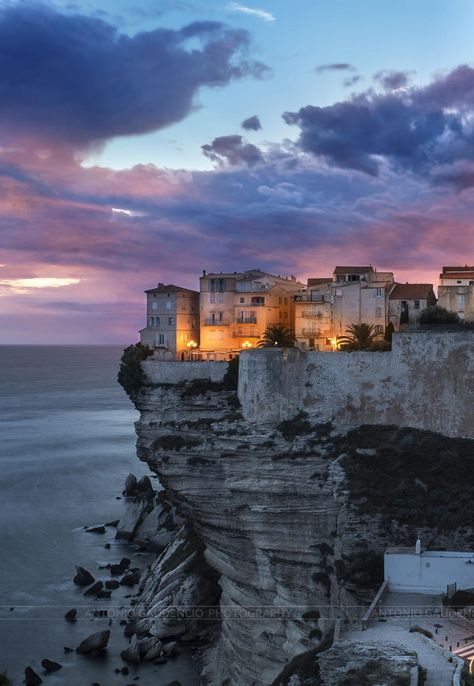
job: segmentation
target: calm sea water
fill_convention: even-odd
[[[6,669],[14,684],[22,684],[26,665],[30,665],[50,685],[87,686],[96,681],[105,686],[130,683],[138,675],[143,686],[179,679],[186,686],[197,684],[195,664],[187,653],[167,665],[131,668],[129,676],[115,675],[115,668],[125,666],[118,655],[125,646],[118,620],[112,622],[108,657],[99,660],[64,652],[64,646],[75,648],[89,633],[107,628],[105,619],[91,619],[89,609],[94,607],[72,583],[75,564],[84,565],[98,578],[109,579],[107,570],[99,571],[97,566],[119,560],[122,556],[132,557],[137,566],[146,566],[150,558],[114,540],[115,530],[110,528],[104,536],[84,532],[83,526],[103,523],[120,517],[124,501],[115,499],[121,492],[125,477],[131,471],[140,476],[148,471],[135,455],[135,437],[133,423],[139,416],[116,381],[121,348],[100,346],[0,346],[0,672]],[[63,663],[63,670],[45,678],[39,661],[44,657]],[[128,603],[121,598],[127,591],[119,589],[110,601],[101,601],[100,607],[118,608]],[[80,619],[73,625],[64,621],[64,613],[72,607],[78,607]],[[103,548],[106,541],[111,543],[110,551]]]

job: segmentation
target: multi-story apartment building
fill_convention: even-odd
[[[393,272],[379,272],[371,266],[354,267],[348,266],[337,266],[334,271],[332,288],[333,292],[333,315],[334,337],[345,335],[348,327],[355,323],[365,322],[374,324],[377,335],[383,335],[388,319],[388,310],[389,294],[394,282]]]
[[[389,299],[389,320],[393,325],[396,331],[417,328],[419,316],[423,310],[430,306],[435,305],[437,301],[433,288],[433,284],[416,284],[406,283],[404,284],[396,283],[390,292]]]
[[[297,343],[300,348],[311,350],[331,350],[333,333],[333,306],[332,277],[325,278],[314,278],[308,279],[307,292],[295,296],[294,311],[294,330]]]
[[[474,321],[474,266],[466,266],[462,267],[443,267],[440,276],[438,291],[438,304],[448,310],[456,312],[461,319],[468,321]]]
[[[305,291],[305,286],[293,277],[281,277],[255,269],[242,272],[220,273],[204,273],[200,278],[200,307],[201,341],[200,350],[203,358],[214,359],[229,359],[243,349],[254,346],[263,336],[268,326],[274,324],[280,324],[293,329],[294,295]]]
[[[178,286],[159,283],[157,287],[146,291],[147,301],[147,326],[140,331],[140,340],[142,344],[155,348],[155,357],[167,360],[182,360],[189,359],[192,353],[199,345],[200,336],[199,317],[199,292]]]

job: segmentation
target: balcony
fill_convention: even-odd
[[[235,323],[239,325],[246,324],[256,324],[257,320],[256,316],[250,316],[243,318],[239,318]]]
[[[233,332],[232,336],[235,338],[260,338],[259,334],[254,331],[256,330],[250,329],[235,329]]]
[[[304,310],[301,312],[301,316],[307,318],[322,318],[323,314],[322,312],[317,312],[309,310]]]
[[[319,329],[310,329],[304,328],[300,331],[302,336],[314,337],[321,336],[321,330]]]
[[[201,321],[201,325],[206,326],[228,326],[229,322],[224,320],[220,320],[210,317],[212,318],[207,318]]]

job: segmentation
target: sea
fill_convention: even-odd
[[[125,664],[119,656],[126,645],[120,620],[124,618],[130,601],[126,596],[135,590],[120,587],[109,600],[90,601],[72,581],[76,565],[84,566],[98,579],[110,579],[109,570],[99,568],[125,557],[131,558],[134,566],[145,568],[151,561],[150,555],[115,539],[115,529],[109,526],[103,535],[85,532],[84,527],[107,523],[119,518],[125,508],[121,494],[127,473],[152,476],[136,456],[134,424],[139,415],[116,380],[122,346],[0,346],[0,674],[5,671],[15,686],[23,683],[25,667],[30,666],[49,686],[108,686],[134,683],[149,686],[177,680],[185,686],[195,686],[199,683],[196,659],[184,649],[179,656],[163,665],[130,666],[128,675],[116,674]],[[100,658],[78,655],[73,651],[88,634],[105,629],[111,630],[108,652]],[[43,657],[60,663],[61,669],[47,676],[40,664]],[[64,615],[71,607],[78,610],[76,623],[65,622]],[[109,610],[107,618],[97,617],[105,609]]]

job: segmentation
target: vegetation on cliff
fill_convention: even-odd
[[[141,367],[141,362],[153,354],[153,350],[147,346],[138,343],[129,346],[125,348],[122,355],[117,379],[119,383],[124,389],[128,396],[133,400],[145,381],[144,374]]]
[[[432,432],[393,426],[365,425],[350,432],[340,440],[338,451],[346,454],[342,463],[347,479],[350,498],[357,511],[364,515],[380,514],[389,529],[392,521],[412,529],[415,536],[417,527],[427,527],[440,534],[474,527],[474,514],[472,508],[472,495],[474,488],[474,440],[451,438]]]

